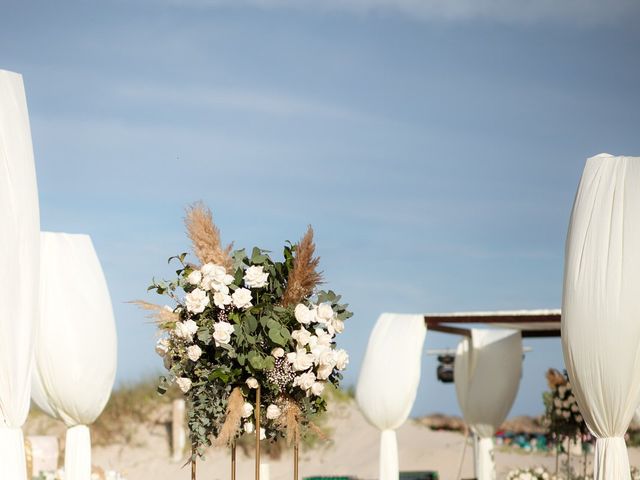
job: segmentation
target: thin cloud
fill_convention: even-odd
[[[640,12],[639,2],[635,0],[615,0],[604,2],[600,0],[535,0],[325,0],[321,2],[314,0],[165,0],[170,4],[177,7],[208,8],[217,7],[251,7],[265,9],[277,9],[306,10],[332,12],[339,11],[357,14],[397,14],[424,21],[462,21],[478,19],[492,20],[504,23],[528,23],[544,21],[557,21],[584,24],[607,24]]]
[[[338,105],[332,105],[323,101],[317,101],[286,94],[248,89],[217,87],[176,89],[160,86],[126,86],[116,89],[119,95],[130,100],[159,102],[199,108],[238,110],[277,116],[307,116],[326,117],[355,120],[363,120],[369,118],[365,115]]]

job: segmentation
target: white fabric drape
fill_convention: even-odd
[[[22,77],[16,73],[0,70],[0,462],[2,479],[21,480],[26,477],[26,470],[23,439],[21,428],[27,416],[30,402],[30,383],[35,327],[37,323],[39,255],[39,212],[35,171],[27,106]]]
[[[640,158],[618,157],[602,154],[587,160],[574,203],[566,242],[564,284],[561,327],[564,359],[580,410],[588,426],[597,438],[594,471],[596,480],[611,479],[621,480],[630,478],[628,457],[623,437],[640,399]]]
[[[359,376],[356,392],[356,400],[365,418],[373,425],[381,430],[379,476],[379,480],[399,480],[399,465],[395,430],[401,426],[407,419],[414,403],[420,378],[422,351],[426,333],[426,328],[423,315],[381,314],[370,336],[366,352]]]
[[[109,398],[115,377],[117,352],[115,324],[108,289],[98,258],[89,236],[58,233],[42,233],[41,240],[40,328],[37,336],[32,396],[37,405],[46,412],[63,421],[68,426],[65,459],[65,480],[85,480],[89,478],[91,467],[91,452],[89,426],[99,416]]]
[[[512,406],[518,391],[522,368],[522,344],[520,331],[491,329],[472,329],[470,338],[465,338],[459,343],[454,364],[454,378],[458,402],[465,421],[477,438],[475,445],[475,463],[476,477],[480,480],[496,479],[493,457],[493,437],[497,428],[504,422]]]

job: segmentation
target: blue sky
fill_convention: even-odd
[[[27,90],[38,175],[43,229],[91,234],[109,282],[119,330],[119,381],[134,381],[162,368],[153,351],[154,329],[127,301],[143,297],[151,276],[170,275],[165,259],[188,248],[181,221],[184,205],[201,198],[211,207],[227,241],[279,251],[284,240],[295,240],[313,223],[328,285],[344,295],[356,313],[339,343],[353,355],[347,383],[355,382],[370,330],[380,312],[431,312],[559,307],[561,294],[563,246],[570,208],[585,158],[598,153],[640,155],[640,5],[636,2],[485,0],[350,0],[321,2],[284,0],[161,0],[48,2],[3,0],[0,21],[0,68],[22,72]],[[527,356],[521,390],[511,414],[540,413],[545,369],[563,366],[559,340],[527,342],[535,351]],[[422,382],[414,413],[457,412],[453,387],[436,383],[434,359],[425,357]],[[455,347],[455,337],[428,333],[427,348]]]

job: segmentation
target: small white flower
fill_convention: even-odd
[[[316,380],[316,375],[312,372],[307,372],[295,377],[294,382],[294,386],[299,386],[303,390],[307,391],[312,387]]]
[[[257,389],[259,385],[259,384],[256,378],[252,377],[251,377],[246,380],[246,382],[247,386],[252,389]]]
[[[266,439],[266,431],[265,429],[261,427],[260,430],[260,440],[262,440]]]
[[[560,398],[563,399],[565,395],[566,391],[566,387],[561,385],[561,386],[558,387],[558,393]]]
[[[264,272],[263,266],[250,266],[245,272],[243,279],[246,287],[251,288],[261,288],[267,285],[268,272]]]
[[[250,434],[254,432],[255,430],[255,425],[251,422],[246,422],[244,425],[244,431],[248,434]]]
[[[345,370],[349,362],[349,356],[347,352],[343,349],[341,349],[336,351],[336,366],[339,370]]]
[[[276,358],[280,358],[284,356],[285,352],[283,348],[279,347],[272,349],[271,355]]]
[[[576,418],[575,416],[577,422],[579,423],[583,421],[583,417],[579,414],[577,416],[576,414]]]
[[[555,400],[554,398],[554,406],[558,408],[560,408],[562,405],[562,401],[560,399],[556,398]]]
[[[221,321],[214,324],[214,328],[213,337],[217,346],[224,344],[228,344],[231,339],[231,335],[234,331],[234,326],[227,322]]]
[[[195,362],[201,357],[202,353],[202,352],[201,348],[197,345],[193,345],[187,348],[187,355],[190,360],[194,362]]]
[[[325,302],[319,305],[318,306],[316,312],[315,310],[316,322],[323,324],[327,324],[333,319],[334,313],[331,307],[331,304]]]
[[[226,293],[216,291],[213,296],[214,304],[219,308],[223,309],[226,305],[230,305],[232,302],[232,297]]]
[[[157,341],[155,350],[157,354],[163,357],[168,353],[169,347],[169,343],[167,339],[163,338],[162,338]]]
[[[274,404],[272,404],[267,407],[266,415],[267,419],[271,420],[276,419],[282,414],[281,408]]]
[[[185,320],[187,321],[177,323],[175,328],[174,333],[177,337],[183,339],[188,342],[192,342],[194,336],[198,329],[197,324],[192,320]]]
[[[297,321],[302,324],[310,324],[313,319],[313,315],[309,308],[303,304],[298,304],[295,308],[294,313]]]
[[[311,393],[312,391],[313,395],[320,396],[324,392],[325,386],[325,382],[315,381],[311,388]]]
[[[297,342],[298,346],[299,347],[308,345],[311,335],[311,333],[302,327],[301,329],[295,330],[291,333],[291,337]]]
[[[178,386],[183,393],[187,393],[191,388],[192,384],[191,380],[189,378],[181,377],[176,379],[176,382]]]
[[[574,403],[573,405],[572,403],[570,410],[571,408],[571,411],[575,413],[579,411],[579,409],[576,403]]]
[[[568,419],[570,417],[571,413],[568,411],[564,411],[563,410],[562,415],[565,419]]]
[[[232,294],[232,298],[234,306],[240,309],[244,309],[248,308],[252,306],[252,299],[251,290],[244,288],[239,288]]]
[[[312,354],[307,353],[305,349],[298,349],[295,353],[293,352],[286,355],[288,360],[296,371],[301,371],[309,369],[313,364],[314,359]]]
[[[254,408],[252,404],[247,402],[246,401],[243,405],[242,410],[242,414],[241,414],[243,418],[247,418],[251,416],[253,413]]]
[[[193,270],[187,277],[187,281],[192,285],[199,285],[202,280],[202,273],[198,270]]]
[[[189,312],[196,313],[202,313],[209,304],[209,299],[207,294],[203,289],[197,288],[185,296],[186,307]]]

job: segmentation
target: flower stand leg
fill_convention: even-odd
[[[260,418],[261,414],[260,410],[261,398],[261,389],[259,385],[256,391],[255,423],[255,480],[260,480],[260,432],[261,428],[260,423]]]
[[[236,442],[234,441],[231,446],[231,480],[236,480]]]

